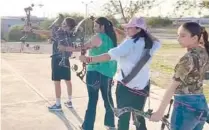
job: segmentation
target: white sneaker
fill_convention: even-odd
[[[64,103],[66,107],[71,108],[73,108],[72,101],[68,101]]]
[[[106,129],[109,130],[118,130],[114,127],[112,127],[106,126]]]

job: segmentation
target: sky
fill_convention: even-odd
[[[25,15],[23,10],[26,6],[27,7],[33,3],[35,4],[34,9],[32,13],[33,15],[41,17],[45,16],[48,17],[53,17],[57,15],[58,13],[63,12],[70,12],[68,13],[75,12],[84,13],[85,11],[85,4],[84,4],[81,2],[87,3],[91,3],[88,5],[89,13],[95,12],[96,13],[100,13],[100,7],[108,0],[92,0],[94,2],[92,3],[89,2],[92,1],[90,0],[1,0],[0,9],[0,15],[3,16],[21,16]],[[38,5],[39,4],[43,4],[44,6],[40,8]]]
[[[23,8],[27,7],[33,3],[35,4],[34,9],[32,13],[32,15],[40,17],[56,17],[58,13],[65,12],[69,13],[78,12],[82,14],[86,13],[85,12],[85,4],[83,3],[89,3],[88,6],[88,10],[89,14],[94,15],[99,15],[103,14],[101,9],[103,4],[109,1],[107,0],[1,0],[0,7],[0,16],[24,16],[25,14]],[[157,0],[163,5],[159,6],[159,5],[154,8],[150,13],[153,16],[157,16],[160,14],[161,16],[165,16],[169,13],[167,12],[172,12],[172,5],[175,0]],[[127,4],[126,3],[131,0],[122,0],[123,4]],[[38,4],[43,4],[44,6],[39,8]],[[91,4],[90,1],[94,1]]]

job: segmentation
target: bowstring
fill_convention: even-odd
[[[149,119],[151,117],[152,111],[150,111],[150,109],[146,112],[132,108],[133,107],[114,108],[114,102],[113,100],[111,104],[110,99],[111,94],[109,96],[109,93],[111,93],[111,88],[113,86],[110,79],[108,79],[108,87],[107,96],[108,102],[111,108],[114,113],[115,116],[119,118],[122,115],[128,112],[132,113],[133,115],[134,125],[137,127],[139,127],[140,123],[137,118],[137,116],[141,116]],[[161,119],[160,121],[165,124],[168,129],[169,130],[170,130],[170,124],[168,120],[166,119]]]
[[[82,20],[81,20],[75,28],[74,33],[73,31],[74,35],[77,35],[79,36],[77,36],[76,36],[76,40],[77,38],[78,37],[80,40],[81,54],[82,52],[83,50],[84,52],[83,51],[84,55],[87,53],[85,49],[83,49],[84,45],[84,44],[87,40],[86,35],[87,37],[87,23],[85,21],[90,19],[91,18],[86,17]],[[80,78],[82,82],[86,84],[86,85],[91,87],[96,90],[100,88],[98,87],[100,83],[99,81],[95,81],[95,83],[91,84],[89,84],[83,80],[83,77],[86,76],[87,71],[86,66],[89,65],[85,63],[84,62],[82,67],[84,68],[79,72],[74,71],[76,72],[78,77]],[[81,31],[79,33],[82,33],[79,35],[78,34],[79,29],[84,22],[84,31],[79,30]],[[97,65],[95,64],[89,64],[91,65]],[[76,66],[78,65],[73,65]]]

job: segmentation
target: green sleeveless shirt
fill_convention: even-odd
[[[98,64],[91,64],[93,65],[89,64],[87,67],[87,71],[96,71],[108,77],[112,78],[115,74],[117,70],[117,65],[116,61],[107,61],[105,62],[101,62]],[[89,50],[89,56],[95,56],[100,55],[106,53],[112,48],[114,47],[113,44],[112,40],[109,37],[109,36],[104,33],[99,33],[99,35],[98,35],[100,38],[102,42],[102,43],[99,47],[95,48]]]

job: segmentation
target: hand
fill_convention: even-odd
[[[62,52],[66,51],[66,46],[60,45],[58,45],[58,50]]]
[[[80,57],[79,55],[79,60],[82,62],[87,63],[88,57],[87,57],[83,55],[81,55]]]
[[[163,113],[159,111],[155,111],[157,112],[154,112],[151,116],[149,120],[152,121],[156,122],[160,121],[163,117]]]

